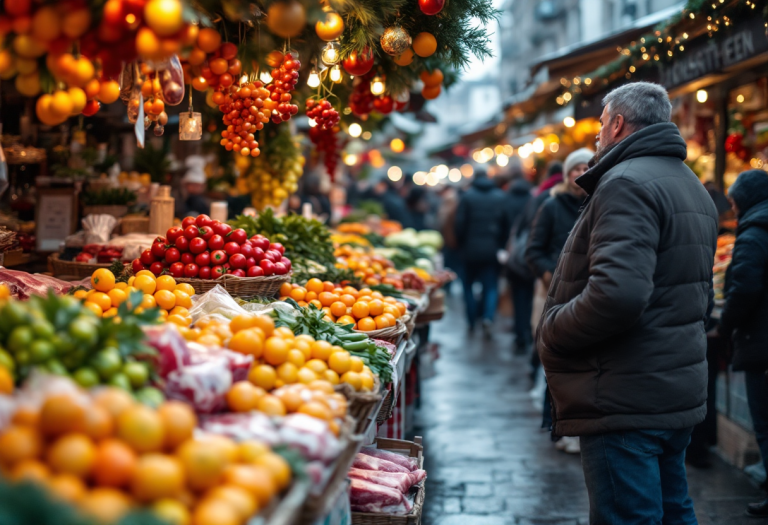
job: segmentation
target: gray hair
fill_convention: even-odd
[[[658,84],[646,82],[634,82],[617,88],[606,95],[603,100],[603,105],[607,107],[611,119],[620,113],[627,124],[637,129],[643,128],[651,125],[670,121],[672,106],[666,89]]]

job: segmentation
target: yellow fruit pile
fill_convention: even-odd
[[[167,322],[173,323],[181,327],[188,327],[192,321],[188,310],[192,305],[191,296],[195,294],[193,287],[186,283],[177,283],[173,277],[166,275],[155,277],[153,273],[147,270],[142,270],[134,276],[130,277],[127,283],[117,282],[114,275],[110,270],[102,268],[97,270],[92,274],[91,281],[92,291],[80,290],[74,293],[74,297],[85,300],[84,305],[100,317],[112,317],[117,315],[119,305],[126,301],[131,292],[141,291],[144,295],[137,312],[152,308],[159,308],[161,317]]]
[[[117,522],[123,515],[136,506],[145,506],[172,523],[199,525],[242,525],[291,483],[291,471],[286,461],[261,442],[251,441],[237,443],[226,437],[215,435],[192,437],[198,420],[189,405],[176,401],[165,402],[156,410],[136,403],[128,392],[108,387],[91,397],[84,394],[53,394],[44,401],[40,409],[20,408],[14,413],[11,424],[0,434],[0,462],[2,476],[15,481],[28,480],[41,484],[62,500],[72,503],[84,513],[105,524]]]

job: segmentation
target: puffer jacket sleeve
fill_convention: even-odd
[[[644,187],[621,177],[606,182],[595,192],[591,205],[595,222],[591,232],[588,254],[590,271],[587,284],[581,293],[568,302],[554,307],[547,311],[543,320],[541,336],[543,344],[554,353],[567,354],[589,349],[592,345],[628,329],[636,323],[646,309],[654,287],[653,282],[660,236],[659,213],[656,202]]]
[[[540,278],[547,272],[554,272],[558,261],[550,256],[550,251],[549,247],[552,237],[552,231],[554,224],[554,203],[553,198],[551,198],[543,204],[537,213],[533,223],[525,253],[525,259],[535,276]]]
[[[728,337],[734,329],[739,327],[739,323],[749,318],[750,314],[759,303],[765,293],[765,274],[768,263],[768,233],[756,228],[751,228],[737,238],[733,248],[732,261],[727,272],[726,301],[721,316],[721,323],[720,332]]]

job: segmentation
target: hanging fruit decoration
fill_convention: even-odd
[[[436,15],[444,8],[445,4],[445,0],[418,0],[419,7],[422,12],[427,15]]]
[[[272,111],[272,121],[277,124],[281,122],[289,120],[292,115],[298,114],[298,106],[290,103],[292,96],[290,92],[294,90],[299,78],[299,71],[301,64],[298,58],[294,58],[294,54],[290,52],[285,54],[280,62],[279,66],[272,70],[271,75],[274,81],[267,87],[270,93],[269,97],[264,104],[266,108]]]
[[[317,126],[324,130],[332,129],[337,126],[340,120],[340,116],[338,112],[327,99],[316,100],[309,98],[306,102],[306,115],[315,122]]]
[[[414,54],[413,50],[409,48],[404,51],[400,54],[394,57],[394,62],[398,65],[404,67],[409,65],[413,62]]]
[[[232,86],[213,93],[212,98],[213,102],[218,105],[223,114],[223,122],[226,128],[222,133],[221,145],[228,151],[235,151],[244,156],[258,157],[260,153],[259,144],[255,138],[255,133],[264,128],[264,123],[268,122],[271,111],[264,107],[264,99],[269,96],[269,92],[260,81],[246,82],[238,86]]]
[[[374,57],[372,51],[366,47],[362,52],[354,51],[343,61],[343,66],[347,73],[354,76],[361,76],[367,74],[372,68],[374,64]]]
[[[421,92],[423,97],[427,100],[432,100],[438,97],[441,92],[441,87],[444,77],[442,71],[438,69],[434,69],[433,71],[421,71],[420,78],[424,85]]]
[[[251,160],[251,167],[246,172],[239,186],[250,193],[253,206],[259,210],[263,209],[267,206],[277,207],[291,194],[298,190],[298,179],[302,176],[305,159],[301,152],[300,144],[292,137],[288,126],[280,126],[269,131],[265,129],[260,135],[269,134],[269,139],[265,140],[264,151],[259,157]]]
[[[298,36],[304,28],[306,23],[306,13],[302,4],[295,0],[285,1],[281,1],[273,2],[267,10],[266,22],[269,30],[274,34],[283,38],[290,38]]]
[[[344,33],[344,23],[342,17],[336,12],[329,8],[325,8],[325,20],[318,20],[315,26],[316,33],[319,38],[327,42],[336,40]]]
[[[382,49],[388,54],[394,56],[399,56],[411,47],[412,41],[411,37],[400,25],[386,28],[382,35],[380,41]]]
[[[338,164],[340,148],[337,135],[340,130],[338,126],[331,129],[324,129],[319,126],[316,126],[309,129],[309,136],[310,140],[315,146],[315,150],[318,156],[322,155],[325,168],[332,183],[335,179],[335,175]]]
[[[376,97],[371,93],[370,86],[370,82],[374,76],[374,72],[369,72],[360,77],[356,78],[353,84],[353,90],[349,98],[349,105],[354,115],[361,117],[365,117],[374,110],[373,104]]]
[[[421,32],[413,39],[413,50],[415,54],[423,58],[431,56],[437,49],[437,42],[435,38],[431,33],[425,32]]]

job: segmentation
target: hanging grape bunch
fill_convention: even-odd
[[[309,129],[309,136],[311,141],[315,146],[315,151],[319,154],[323,154],[323,161],[331,181],[334,180],[339,158],[338,152],[339,148],[337,133],[340,128],[336,127],[325,129],[319,125]]]
[[[282,56],[279,66],[272,70],[271,74],[273,81],[268,87],[270,93],[269,98],[265,103],[265,106],[272,111],[272,121],[277,124],[288,120],[294,115],[298,114],[298,106],[290,103],[292,98],[291,91],[294,90],[299,78],[300,61],[290,52]],[[269,54],[272,59],[276,58],[275,51]]]
[[[338,112],[327,99],[322,99],[317,101],[313,99],[307,99],[306,104],[306,113],[309,118],[314,120],[318,127],[322,128],[324,130],[330,130],[340,122],[340,116]]]
[[[229,151],[235,151],[244,156],[258,157],[260,153],[259,144],[255,139],[255,133],[263,128],[264,123],[269,121],[270,110],[265,108],[265,98],[270,94],[260,81],[246,82],[239,86],[231,86],[228,90],[215,92],[212,98],[223,114],[223,122],[227,127],[222,133],[221,145]]]
[[[358,116],[366,116],[374,110],[374,103],[377,97],[371,93],[370,87],[370,83],[375,74],[374,72],[369,72],[361,77],[357,77],[354,84],[353,91],[349,99],[349,106],[354,114]]]

